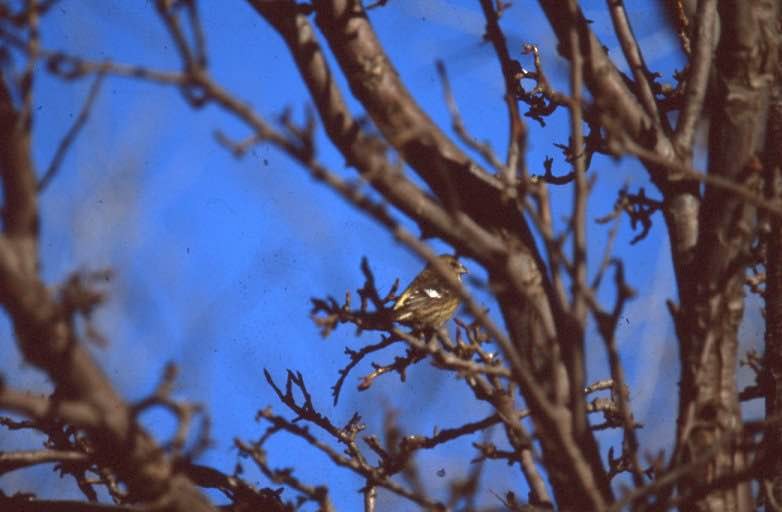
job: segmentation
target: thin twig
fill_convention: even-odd
[[[38,184],[38,192],[40,193],[44,191],[55,176],[59,169],[66,154],[87,121],[102,84],[105,77],[104,73],[99,72],[96,75],[81,110],[71,126],[61,140],[47,169]]]
[[[451,123],[454,130],[461,141],[476,152],[494,169],[498,171],[504,172],[505,166],[499,159],[491,147],[490,142],[480,142],[470,135],[465,127],[451,88],[444,63],[440,59],[436,63],[436,67],[443,89],[443,93],[451,118]]]
[[[772,215],[782,218],[782,206],[775,201],[766,200],[756,192],[729,179],[713,174],[709,174],[701,172],[688,165],[675,161],[670,160],[665,157],[644,148],[632,141],[625,139],[621,143],[626,151],[644,160],[669,170],[675,173],[670,179],[689,179],[702,182],[706,184],[726,191],[754,206]]]
[[[523,153],[526,142],[526,129],[520,116],[517,101],[517,79],[521,66],[510,57],[505,36],[499,24],[500,13],[496,9],[492,0],[479,0],[486,20],[486,38],[490,41],[499,61],[505,85],[505,93],[504,97],[508,118],[508,151],[505,165],[501,167],[505,183],[509,190],[514,190],[513,185],[516,181],[518,169],[523,168],[524,157]]]

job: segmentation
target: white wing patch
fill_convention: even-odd
[[[431,288],[428,288],[424,289],[425,294],[430,298],[435,299],[443,298],[442,297],[442,295],[436,290]]]

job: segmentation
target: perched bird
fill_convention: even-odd
[[[393,307],[393,320],[417,328],[439,328],[453,316],[460,303],[460,298],[448,285],[446,280],[430,264],[413,279],[397,300]],[[445,254],[437,257],[455,277],[460,280],[462,275],[468,272],[455,256]]]

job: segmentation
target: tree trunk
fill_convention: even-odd
[[[765,311],[766,320],[765,347],[763,372],[759,377],[759,383],[765,393],[766,405],[766,418],[770,419],[782,412],[782,221],[774,215],[770,220],[769,230],[766,239],[766,266]],[[782,196],[782,88],[777,78],[769,111],[769,116],[765,163],[767,179],[766,183],[767,195],[774,200],[779,200]],[[765,499],[778,504],[782,503],[782,458],[770,456],[768,466],[764,468],[766,479],[771,485]],[[782,426],[775,426],[768,431],[765,438],[765,452],[771,454],[782,454]],[[769,504],[768,510],[779,510]]]
[[[719,478],[739,471],[746,465],[744,455],[732,441],[741,430],[742,420],[735,379],[738,344],[738,329],[743,313],[745,272],[756,230],[756,209],[724,191],[707,186],[701,211],[698,242],[690,282],[680,283],[682,309],[676,320],[682,361],[677,456],[680,462],[687,463],[717,449],[717,453],[705,464],[698,466],[680,486],[678,491],[685,497]],[[720,2],[721,34],[716,56],[717,82],[709,142],[709,174],[729,179],[750,188],[761,189],[763,167],[759,159],[764,144],[769,90],[776,66],[776,3],[758,0],[749,2]],[[737,511],[753,509],[748,483],[730,487],[720,487],[685,508],[700,511]]]

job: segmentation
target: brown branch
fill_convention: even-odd
[[[684,54],[689,57],[691,54],[691,42],[689,36],[690,33],[688,15],[685,9],[686,0],[675,0],[673,1],[677,26],[677,32]]]
[[[364,512],[375,512],[377,492],[376,487],[368,483],[363,492],[364,500]]]
[[[540,3],[557,36],[560,52],[567,59],[572,55],[569,45],[571,28],[575,28],[578,33],[581,53],[584,59],[584,79],[587,86],[591,91],[603,119],[611,119],[633,140],[641,144],[654,141],[654,150],[666,156],[673,155],[672,149],[657,119],[651,116],[643,109],[627,86],[620,73],[607,54],[604,47],[592,32],[587,21],[579,9],[573,12],[568,8],[569,2],[557,0],[541,0]]]
[[[484,257],[503,252],[503,246],[478,223],[466,215],[453,215],[403,176],[400,170],[389,164],[385,155],[386,147],[365,133],[350,112],[333,78],[333,74],[314,34],[314,30],[305,16],[299,13],[292,1],[268,2],[250,1],[261,14],[280,34],[287,45],[312,96],[326,132],[342,153],[348,163],[356,168],[369,183],[387,200],[417,222],[424,233],[439,236],[469,254]],[[452,184],[460,190],[470,190],[476,194],[470,202],[480,202],[480,190],[486,190],[486,186],[461,189],[458,184]],[[404,137],[408,138],[415,130],[409,124],[405,129]],[[437,168],[435,163],[428,162],[428,169]],[[346,38],[354,45],[352,32]],[[307,160],[297,159],[304,165],[309,164]],[[494,198],[490,204],[499,204]],[[318,6],[325,6],[325,2],[319,2]],[[459,169],[454,175],[463,174]],[[427,150],[418,155],[427,155]],[[440,179],[439,174],[431,179]],[[361,62],[371,62],[370,58]]]
[[[73,144],[84,125],[86,124],[95,101],[99,93],[105,74],[99,72],[95,77],[81,110],[71,126],[61,140],[50,163],[38,184],[38,189],[39,193],[43,192],[57,173],[62,162],[69,149]]]
[[[491,376],[510,378],[512,375],[512,371],[506,367],[499,365],[499,358],[493,358],[485,363],[479,363],[463,357],[459,353],[452,354],[432,343],[428,343],[419,338],[408,333],[403,332],[397,329],[393,329],[392,333],[419,351],[425,352],[431,356],[436,366],[455,371],[460,374],[470,375],[475,376],[483,374]]]
[[[139,79],[160,84],[186,86],[188,82],[187,75],[183,73],[157,70],[144,66],[123,64],[110,61],[96,62],[63,52],[39,48],[36,53],[46,64],[46,69],[55,75],[67,80],[74,80],[85,76],[102,74],[127,78]],[[23,52],[28,52],[25,42],[12,33],[0,27],[0,37],[11,46]]]
[[[383,349],[401,340],[397,340],[391,337],[382,339],[379,343],[367,345],[358,350],[353,350],[347,347],[345,348],[345,352],[350,358],[349,364],[339,371],[339,378],[332,387],[332,395],[334,398],[333,406],[337,405],[340,393],[345,380],[351,371],[363,358],[372,353]]]
[[[679,416],[675,453],[671,465],[683,464],[695,458],[717,438],[742,429],[742,415],[736,387],[736,369],[734,363],[738,355],[738,334],[744,306],[744,278],[751,254],[752,245],[757,236],[757,210],[754,203],[721,186],[717,187],[707,180],[701,211],[697,243],[688,287],[681,291],[683,311],[675,317],[681,352],[681,376],[679,392]],[[767,120],[767,98],[778,71],[778,4],[735,3],[727,2],[719,5],[721,32],[716,58],[717,87],[709,134],[709,177],[733,184],[743,183],[743,190],[762,190],[764,168],[758,157],[765,143],[763,136]],[[684,495],[725,475],[740,472],[747,464],[745,453],[723,446],[715,458],[680,482],[678,492]],[[749,484],[738,483],[718,489],[707,498],[710,507],[751,508],[753,503]]]
[[[88,462],[88,455],[84,453],[75,451],[53,450],[38,450],[35,451],[0,452],[0,474],[2,474],[19,469],[41,464],[64,462]]]
[[[683,156],[690,157],[698,120],[702,111],[711,73],[715,45],[717,14],[717,0],[704,0],[698,2],[698,8],[695,17],[695,46],[693,55],[688,66],[689,70],[683,103],[677,124],[673,140],[678,152]]]
[[[571,362],[569,376],[573,380],[571,388],[571,400],[576,399],[572,404],[576,416],[582,416],[583,398],[579,388],[584,386],[583,365],[583,332],[588,311],[583,291],[587,289],[587,250],[586,213],[589,191],[583,152],[584,145],[583,132],[583,115],[581,107],[583,80],[583,65],[578,34],[574,26],[570,31],[569,46],[571,50],[570,61],[570,81],[572,101],[570,105],[570,134],[571,142],[570,149],[574,176],[573,199],[573,211],[570,223],[570,229],[573,234],[573,274],[571,314],[577,325],[577,330],[569,330],[575,334],[568,342],[570,354],[575,360]],[[577,423],[583,420],[578,418]]]
[[[470,205],[457,196],[470,189],[471,203],[483,209],[482,215],[497,215],[485,208],[489,204],[481,200],[484,196],[498,198],[502,187],[498,180],[479,168],[452,143],[420,108],[399,78],[378,40],[360,3],[353,0],[335,0],[315,3],[316,20],[349,83],[352,92],[364,106],[385,138],[421,176],[445,205],[451,204],[453,199],[457,199],[462,207],[470,209]],[[252,1],[256,9],[262,9],[258,2]],[[496,210],[496,201],[491,210]]]
[[[249,456],[264,475],[271,481],[275,483],[284,485],[297,491],[308,500],[318,503],[320,512],[334,512],[335,509],[329,497],[328,488],[325,486],[312,486],[304,483],[293,475],[293,470],[289,468],[285,469],[274,469],[269,466],[266,453],[258,444],[252,445],[237,439],[233,442],[240,452]]]
[[[616,296],[613,312],[609,315],[597,313],[595,315],[599,331],[605,344],[612,379],[614,383],[613,393],[617,398],[617,402],[624,429],[624,435],[629,451],[628,456],[631,472],[636,486],[642,486],[644,482],[643,473],[638,460],[639,443],[635,431],[635,424],[629,402],[629,393],[625,381],[624,372],[616,342],[616,329],[626,301],[633,297],[634,293],[624,279],[624,268],[619,260],[614,260]]]
[[[63,500],[43,500],[35,499],[30,496],[15,496],[7,497],[0,492],[0,508],[10,511],[39,512],[143,512],[148,509],[144,507],[128,505],[89,503],[79,501]]]
[[[205,68],[206,61],[203,30],[199,21],[196,2],[190,1],[182,2],[176,5],[170,0],[156,0],[156,9],[165,26],[186,69],[189,70],[195,67]],[[186,10],[188,15],[189,29],[193,32],[195,44],[191,47],[177,14],[173,9],[174,7]]]
[[[398,372],[401,382],[405,382],[406,378],[406,372],[409,367],[421,361],[426,357],[426,353],[408,348],[405,356],[395,356],[393,362],[385,365],[372,362],[373,371],[361,378],[358,388],[359,391],[365,391],[371,387],[375,379],[386,373],[393,372]]]
[[[712,445],[697,454],[687,463],[678,465],[669,469],[647,485],[632,490],[607,508],[605,512],[619,512],[632,503],[639,503],[641,499],[651,496],[658,496],[658,500],[639,510],[661,510],[670,507],[670,492],[679,483],[715,459],[726,446],[734,446],[742,452],[748,451],[746,447],[739,446],[745,436],[757,435],[781,423],[782,417],[778,416],[770,419],[743,423],[744,431],[730,431],[715,439]],[[703,496],[716,489],[747,480],[763,466],[759,464],[755,466],[748,466],[735,473],[727,473],[712,481],[698,483],[692,493],[681,497],[685,500]],[[751,448],[758,448],[762,449],[762,445],[756,445]]]
[[[218,489],[238,508],[245,507],[255,507],[254,510],[262,510],[272,512],[283,512],[288,510],[282,502],[279,489],[275,490],[267,488],[259,489],[236,475],[227,475],[211,467],[194,464],[184,461],[178,461],[177,470],[183,472],[196,485],[200,487]]]
[[[447,443],[460,437],[482,431],[501,422],[501,418],[495,413],[483,419],[473,422],[469,422],[457,427],[451,428],[439,429],[436,435],[427,437],[412,435],[406,436],[402,439],[395,455],[397,457],[402,457],[402,462],[396,464],[403,465],[413,452],[422,449],[432,449],[440,445]]]
[[[647,161],[673,172],[677,179],[698,181],[726,192],[738,199],[767,213],[776,217],[782,217],[782,206],[775,201],[767,200],[755,190],[742,185],[735,181],[715,174],[701,172],[688,165],[662,157],[635,144],[630,141],[625,140],[623,145],[627,152]]]
[[[578,32],[574,25],[569,32],[568,47],[570,51],[570,83],[572,100],[570,104],[571,162],[574,174],[573,199],[573,211],[569,227],[573,234],[572,243],[573,262],[571,276],[572,299],[567,318],[568,326],[563,331],[562,348],[568,375],[569,404],[573,434],[592,471],[594,488],[589,496],[593,507],[601,509],[604,499],[610,497],[611,493],[599,455],[593,456],[598,453],[596,441],[589,426],[586,403],[582,389],[585,385],[584,334],[586,326],[588,285],[586,264],[587,260],[586,213],[589,190],[584,159],[583,116],[581,108],[584,65]],[[573,2],[569,2],[571,15],[575,15],[578,6]]]
[[[632,72],[637,96],[648,116],[654,119],[660,119],[667,124],[666,118],[661,116],[652,89],[650,78],[651,74],[647,68],[639,45],[633,33],[623,0],[608,0],[609,9],[615,33],[622,49],[626,61]]]
[[[19,118],[19,127],[20,131],[28,132],[33,123],[33,88],[35,76],[35,70],[39,56],[38,52],[40,47],[40,33],[39,29],[40,15],[36,0],[25,0],[25,15],[24,24],[27,29],[29,35],[25,45],[25,51],[28,56],[25,68],[19,81],[19,89],[21,93],[22,101]]]
[[[763,256],[765,260],[764,287],[764,309],[766,322],[764,338],[765,344],[761,368],[760,372],[756,371],[756,383],[765,393],[765,414],[768,419],[782,413],[782,217],[767,219],[768,229],[761,234],[765,247]],[[782,147],[779,142],[782,138],[782,85],[778,76],[772,90],[766,133],[764,156],[765,178],[765,196],[779,200],[782,199]],[[778,457],[770,461],[762,482],[763,494],[769,509],[778,512],[782,507],[782,458]],[[767,452],[778,454],[782,449],[782,426],[776,426],[766,433]],[[753,363],[753,358],[747,353],[748,363]]]
[[[163,407],[175,416],[177,423],[177,427],[173,437],[164,447],[170,448],[176,457],[180,457],[185,446],[188,437],[191,431],[191,424],[196,414],[203,414],[203,408],[202,404],[194,404],[178,401],[171,397],[173,387],[177,374],[176,366],[169,362],[165,367],[163,377],[154,392],[149,396],[134,404],[131,408],[132,413],[136,418],[148,409],[157,406]],[[209,443],[209,433],[207,416],[203,415],[204,421],[200,437],[187,457],[191,459],[196,457]]]
[[[522,54],[533,54],[534,72],[521,67],[516,77],[519,81],[518,99],[528,105],[529,109],[524,115],[539,122],[540,126],[545,126],[544,118],[553,114],[558,107],[569,105],[571,99],[553,88],[543,68],[538,46],[529,42],[522,45]],[[522,80],[531,80],[535,82],[535,86],[529,91],[524,90]]]
[[[526,128],[520,116],[517,101],[517,93],[518,87],[517,76],[521,67],[519,63],[511,59],[505,36],[499,24],[500,15],[492,0],[480,0],[481,7],[486,21],[486,32],[485,36],[491,43],[499,62],[505,86],[505,92],[504,97],[508,119],[508,148],[505,166],[501,167],[506,186],[512,188],[518,178],[517,173],[522,170],[521,179],[525,179],[524,152],[526,145]]]
[[[7,310],[12,322],[17,343],[26,360],[46,373],[56,385],[58,401],[74,405],[81,411],[90,411],[80,417],[72,409],[51,408],[40,400],[18,400],[13,392],[3,391],[4,398],[12,406],[27,407],[30,413],[68,412],[87,422],[82,425],[94,445],[96,464],[112,468],[127,486],[131,498],[141,502],[169,498],[173,504],[189,501],[193,511],[213,509],[204,497],[182,477],[171,473],[170,461],[162,454],[153,439],[137,425],[130,421],[129,409],[78,337],[74,320],[76,312],[69,308],[65,296],[55,297],[43,282],[39,274],[37,180],[31,157],[29,123],[21,122],[25,115],[16,111],[4,79],[0,83],[0,139],[7,142],[0,147],[0,176],[5,204],[3,210],[3,233],[0,237],[0,304]]]
[[[626,213],[630,219],[632,229],[636,229],[637,224],[641,224],[641,232],[629,242],[633,245],[644,239],[650,232],[652,225],[652,215],[663,208],[663,202],[649,198],[646,194],[645,190],[642,186],[637,194],[627,192],[627,185],[619,190],[618,197],[614,204],[614,211],[602,217],[597,218],[596,222],[603,224],[613,220],[618,220],[622,212]]]
[[[499,172],[504,172],[505,164],[502,163],[494,152],[489,142],[480,142],[470,135],[465,127],[450,85],[444,63],[439,60],[436,63],[436,68],[441,82],[446,103],[451,119],[451,126],[461,141],[471,149],[477,152],[491,167]]]
[[[56,418],[78,427],[89,429],[98,427],[102,421],[101,415],[88,405],[80,401],[59,399],[53,400],[41,395],[11,389],[3,385],[0,389],[0,409],[20,414],[37,422],[46,422]]]
[[[4,206],[2,211],[3,229],[6,235],[29,245],[27,257],[31,258],[29,263],[14,262],[23,268],[26,274],[34,273],[38,260],[37,249],[38,221],[37,196],[32,161],[30,155],[30,127],[23,114],[16,111],[5,75],[0,75],[0,140],[5,141],[0,154],[0,176],[2,180]],[[4,246],[0,248],[0,258],[6,259],[12,256],[4,250],[8,247]],[[9,288],[2,286],[4,278],[0,270],[0,290]]]
[[[329,457],[336,465],[350,470],[362,476],[375,484],[403,497],[428,509],[437,510],[442,510],[443,506],[439,503],[419,494],[409,491],[392,480],[384,476],[382,472],[369,465],[358,453],[351,450],[346,456],[334,449],[314,436],[309,430],[272,413],[268,410],[260,411],[258,417],[270,423],[273,430],[269,434],[279,431],[284,431],[300,438]],[[247,447],[245,443],[239,441],[238,448]],[[337,433],[337,440],[343,437],[344,433]],[[245,452],[252,456],[252,451]]]

